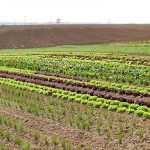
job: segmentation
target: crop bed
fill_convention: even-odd
[[[0,149],[17,149],[30,150],[34,149],[45,150],[49,149],[72,150],[90,150],[113,149],[123,150],[132,149],[149,150],[150,144],[150,58],[141,55],[131,55],[103,53],[89,51],[84,54],[83,50],[75,52],[61,51],[49,51],[43,49],[35,53],[35,50],[16,52],[12,54],[6,50],[0,56]]]

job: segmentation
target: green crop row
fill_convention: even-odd
[[[32,144],[27,140],[22,139],[21,137],[16,137],[15,139],[14,135],[13,135],[8,131],[1,129],[0,130],[0,137],[1,137],[6,140],[6,141],[15,143],[15,145],[24,150],[30,150]]]
[[[35,74],[35,72],[31,70],[18,69],[14,68],[4,67],[0,67],[0,70],[14,72],[18,73],[27,74],[29,75],[42,77],[52,79],[57,79],[62,80],[69,83],[79,83],[87,85],[99,86],[103,87],[108,88],[119,90],[131,91],[143,93],[147,93],[150,94],[150,88],[143,87],[139,87],[130,85],[126,85],[117,83],[113,83],[104,81],[92,80],[89,82],[78,81],[76,80],[64,78],[52,76],[41,75],[39,74]]]
[[[108,100],[103,98],[99,98],[96,96],[91,96],[87,94],[78,94],[74,92],[67,91],[53,88],[46,87],[30,83],[28,83],[17,81],[10,79],[6,79],[0,78],[0,83],[3,84],[16,87],[21,89],[38,92],[38,93],[47,94],[50,92],[52,92],[52,96],[66,100],[73,101],[83,104],[87,104],[92,106],[100,108],[100,107],[110,109],[108,110],[112,110],[117,111],[121,113],[125,112],[130,113],[134,113],[139,116],[143,116],[149,118],[150,116],[150,108],[145,106],[140,106],[137,104],[130,104],[125,102],[121,102],[117,100]]]
[[[91,52],[84,54],[86,53],[80,52],[76,52],[72,53],[66,52],[60,52],[52,51],[54,52],[39,53],[35,54],[39,57],[44,58],[42,57],[47,58],[66,58],[86,60],[92,60],[94,61],[99,59],[100,60],[108,60],[114,62],[118,62],[132,64],[132,63],[135,64],[139,64],[139,65],[141,64],[149,66],[150,64],[150,59],[149,57],[137,56],[124,55],[119,54],[103,53],[89,53]]]
[[[99,86],[106,87],[114,89],[121,90],[129,91],[130,90],[131,91],[145,93],[149,93],[150,95],[150,88],[143,87],[139,87],[130,85],[127,85],[116,83],[107,82],[101,81],[92,80],[90,81],[91,85],[95,85]]]
[[[9,126],[20,132],[22,132],[24,130],[24,126],[22,122],[15,119],[8,118],[7,116],[0,114],[0,124],[8,125]]]
[[[74,76],[90,78],[91,79],[95,79],[114,82],[119,82],[125,84],[125,83],[129,84],[148,85],[150,84],[150,67],[146,66],[125,64],[116,62],[102,61],[81,60],[73,59],[58,59],[46,58],[48,59],[42,58],[25,56],[19,57],[7,57],[9,56],[2,57],[1,55],[0,60],[0,66],[4,66],[17,68],[22,69],[28,69],[38,71],[44,71],[63,74]]]

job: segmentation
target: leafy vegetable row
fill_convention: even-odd
[[[43,71],[56,73],[74,76],[79,77],[84,77],[92,79],[97,79],[114,82],[126,83],[130,84],[147,85],[147,87],[150,83],[150,67],[137,65],[123,64],[123,63],[104,61],[95,61],[87,60],[67,59],[62,59],[46,58],[48,59],[42,58],[25,56],[19,57],[15,57],[1,56],[0,59],[0,66],[4,66],[17,68],[24,69],[29,69],[37,71]]]
[[[54,79],[50,79],[43,77],[41,77],[25,74],[16,73],[12,72],[4,71],[0,71],[0,77],[5,78],[14,79],[18,81],[21,81],[30,83],[34,83],[40,85],[54,88],[61,89],[73,92],[76,92],[82,94],[88,94],[92,96],[96,96],[100,98],[104,98],[114,100],[118,100],[122,102],[135,103],[141,105],[148,106],[148,107],[150,106],[150,102],[148,96],[150,95],[145,95],[145,97],[144,98],[136,97],[140,94],[138,93],[134,93],[133,95],[137,96],[134,98],[133,96],[131,97],[128,96],[122,93],[123,94],[115,93],[110,92],[113,90],[100,87],[94,86],[86,85],[79,83],[69,83],[65,81],[61,80]]]
[[[149,118],[150,118],[150,108],[145,106],[140,106],[137,104],[131,104],[124,102],[120,102],[116,100],[107,100],[103,98],[99,98],[96,96],[91,96],[87,94],[78,94],[74,92],[67,91],[53,88],[46,87],[30,83],[28,83],[17,81],[10,79],[6,79],[0,78],[0,84],[3,84],[16,87],[21,89],[38,92],[39,93],[52,95],[52,96],[66,100],[73,101],[83,104],[87,104],[96,107],[108,108],[109,110],[113,110],[117,111],[121,113],[125,112],[130,113],[134,113],[139,116],[143,116]]]
[[[96,53],[98,54],[90,53],[87,54],[83,53],[75,53],[71,54],[66,52],[65,53],[61,52],[62,53],[54,52],[50,52],[46,54],[37,54],[38,57],[45,58],[69,58],[85,60],[111,60],[112,62],[114,61],[123,63],[136,64],[150,66],[150,59],[145,57],[143,57],[124,55],[105,53]]]
[[[58,78],[57,74],[53,74],[46,72],[36,72],[36,75],[34,71],[30,70],[19,69],[6,67],[0,67],[0,70],[8,71],[13,72],[19,73],[32,75],[36,76],[45,77],[51,79],[56,79],[65,81],[69,83],[73,82],[74,83],[79,83],[87,85],[98,86],[106,88],[108,88],[116,90],[121,90],[129,92],[129,90],[131,94],[135,92],[139,92],[141,96],[142,95],[146,93],[149,94],[150,94],[150,88],[143,87],[139,87],[135,86],[127,85],[116,83],[106,82],[104,81],[92,80],[89,82],[85,82],[71,79],[65,78],[62,76],[60,74]],[[54,76],[51,76],[52,75]]]

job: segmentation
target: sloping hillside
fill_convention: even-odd
[[[0,26],[0,49],[13,48],[22,48],[43,47],[48,47],[57,45],[72,44],[98,44],[102,43],[119,42],[137,41],[140,40],[150,40],[150,25],[30,25],[26,26]]]

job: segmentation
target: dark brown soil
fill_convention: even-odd
[[[106,25],[102,24],[104,25],[39,25],[17,26],[0,26],[0,49],[13,48],[24,48],[43,47],[47,47],[59,45],[70,44],[98,44],[102,43],[119,42],[137,41],[150,40],[150,25]]]

